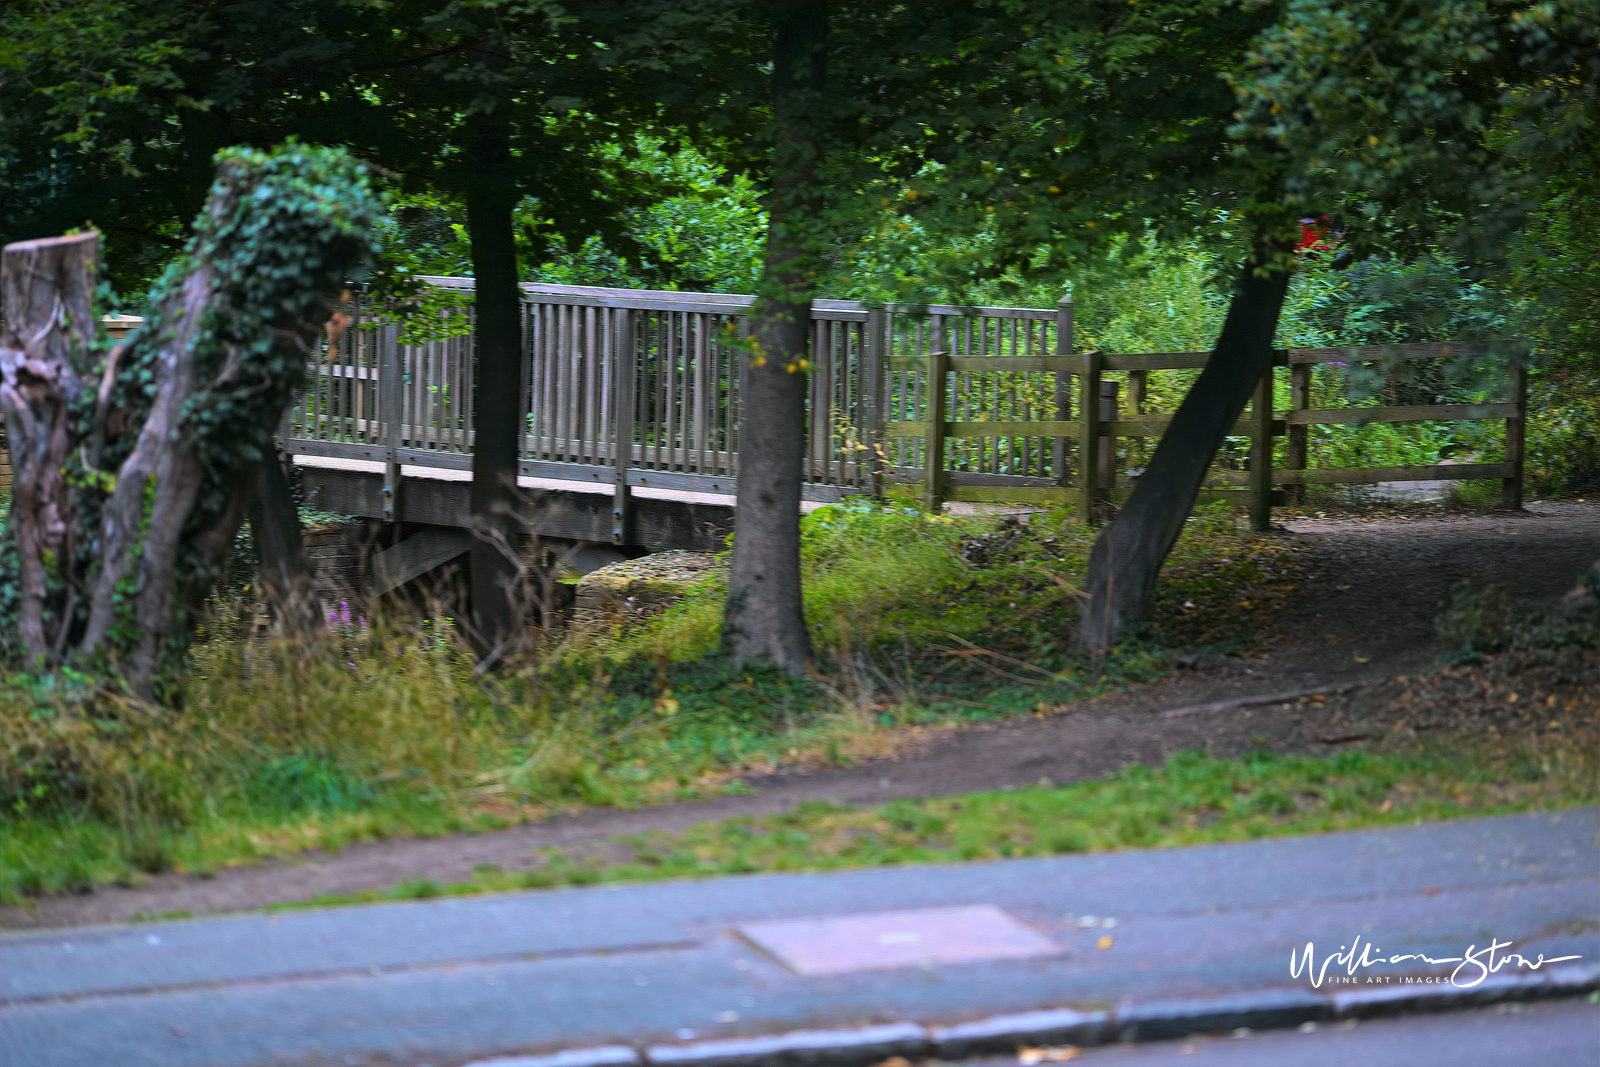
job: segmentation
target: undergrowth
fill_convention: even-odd
[[[1284,543],[1240,534],[1232,514],[1214,510],[1195,517],[1172,558],[1151,632],[1095,663],[1072,651],[1072,637],[1091,536],[1057,514],[1003,524],[926,515],[909,508],[856,504],[819,509],[804,522],[804,566],[817,669],[799,680],[765,669],[732,670],[714,653],[722,591],[714,578],[662,616],[615,633],[573,632],[552,641],[538,666],[480,677],[447,618],[412,626],[339,610],[315,648],[275,647],[252,631],[248,604],[219,603],[193,653],[183,706],[161,709],[97,691],[70,672],[0,679],[0,900],[139,880],[168,868],[202,872],[267,856],[390,836],[488,829],[578,806],[641,804],[738,788],[739,773],[783,764],[841,762],[892,751],[906,726],[1035,713],[1164,673],[1169,635],[1222,645],[1263,620],[1233,607],[1236,582],[1260,579],[1263,610],[1287,596],[1288,583],[1268,579],[1293,555]]]

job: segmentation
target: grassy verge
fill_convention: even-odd
[[[1070,648],[1090,537],[1060,515],[1021,526],[931,517],[906,508],[828,508],[807,518],[804,539],[808,608],[818,651],[816,671],[799,680],[760,670],[732,671],[713,654],[722,592],[712,580],[664,616],[622,632],[567,634],[524,670],[479,678],[446,621],[404,627],[338,614],[317,649],[272,647],[250,634],[245,611],[220,611],[194,652],[184,707],[156,709],[116,699],[70,675],[0,677],[0,901],[140,881],[150,873],[172,869],[201,872],[312,848],[335,850],[357,840],[490,829],[582,806],[645,804],[738,788],[740,772],[782,764],[840,762],[893,750],[910,728],[1034,713],[1164,673],[1167,644],[1245,644],[1292,588],[1293,553],[1280,541],[1248,537],[1220,510],[1194,518],[1165,575],[1153,635],[1092,666]]]
[[[1103,781],[894,803],[862,810],[813,801],[782,815],[721,820],[675,834],[658,833],[616,838],[580,852],[547,852],[537,869],[517,873],[482,866],[472,881],[443,886],[423,879],[351,896],[319,898],[307,906],[563,885],[690,878],[765,871],[811,871],[899,864],[941,863],[1217,842],[1361,828],[1592,802],[1600,798],[1600,759],[1562,749],[1531,747],[1517,753],[1481,751],[1465,756],[1421,752],[1348,752],[1329,758],[1256,756],[1243,760],[1216,760],[1194,753],[1178,754],[1161,768],[1134,767]]]

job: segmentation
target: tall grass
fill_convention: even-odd
[[[740,770],[789,762],[844,761],[894,745],[897,725],[1024,714],[1162,673],[1165,655],[1155,645],[1137,643],[1095,666],[1070,647],[1090,538],[1062,516],[1042,516],[1025,526],[951,520],[906,508],[862,504],[821,509],[807,518],[803,538],[808,617],[817,651],[816,669],[805,679],[761,669],[734,670],[715,655],[723,585],[714,577],[661,617],[622,632],[573,632],[550,640],[542,662],[517,672],[480,677],[448,620],[411,624],[338,612],[313,648],[277,645],[252,631],[244,604],[219,604],[194,650],[182,707],[154,708],[102,691],[71,671],[45,677],[9,676],[0,686],[0,897],[67,891],[171,868],[202,871],[260,856],[400,834],[495,827],[572,806],[640,803],[736,788]],[[1162,587],[1175,619],[1191,623],[1199,590],[1235,586],[1273,545],[1238,534],[1232,516],[1215,511],[1193,519]]]

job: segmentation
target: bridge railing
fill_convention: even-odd
[[[617,484],[619,496],[638,486],[732,494],[736,477],[742,356],[753,297],[525,283],[522,287],[524,355],[518,388],[528,413],[519,471],[525,477]],[[921,481],[925,476],[926,438],[882,436],[886,421],[922,419],[929,402],[926,370],[905,360],[947,347],[975,357],[1069,352],[1072,344],[1071,310],[947,306],[870,308],[853,301],[818,300],[814,302],[804,496],[825,502],[853,492],[877,492],[885,481]],[[429,278],[436,288],[461,294],[460,306],[444,313],[438,339],[404,345],[398,324],[356,298],[346,309],[351,325],[319,354],[302,401],[288,416],[279,439],[288,454],[373,461],[398,466],[469,470],[473,433],[471,279]],[[1065,475],[1066,451],[1055,439],[1001,436],[950,450],[948,484],[1057,484]],[[956,411],[975,417],[1030,417],[1067,403],[1066,375],[971,374],[954,383]]]
[[[1089,522],[1132,491],[1118,461],[1118,439],[1160,437],[1170,419],[1143,412],[1144,381],[1150,370],[1203,368],[1209,353],[1075,354],[1071,303],[1052,308],[866,306],[854,301],[814,301],[803,496],[829,502],[852,493],[880,494],[885,482],[922,483],[927,500],[1072,502]],[[603,484],[615,492],[616,540],[626,540],[632,491],[640,487],[734,494],[744,345],[754,297],[525,283],[522,287],[523,356],[518,380],[495,385],[520,391],[527,414],[518,472],[525,477]],[[1505,359],[1504,341],[1366,348],[1283,350],[1274,363],[1289,370],[1291,410],[1275,412],[1270,374],[1234,431],[1252,443],[1248,472],[1213,471],[1206,494],[1243,498],[1264,526],[1275,496],[1310,483],[1501,478],[1507,504],[1520,502],[1525,391],[1520,357]],[[398,324],[356,300],[346,309],[351,327],[318,355],[303,400],[288,416],[279,440],[286,453],[382,462],[388,510],[404,467],[470,470],[474,431],[471,279],[430,278],[435,289],[461,297],[424,343],[404,344]],[[1503,359],[1508,368],[1504,403],[1310,410],[1311,367],[1323,363],[1397,359]],[[1496,418],[1506,422],[1504,462],[1340,470],[1307,469],[1307,430],[1317,425]],[[1285,469],[1273,469],[1273,437],[1286,435]],[[1117,392],[1126,384],[1133,417],[1122,415]]]

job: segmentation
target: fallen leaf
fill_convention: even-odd
[[[1356,662],[1361,663],[1365,663],[1369,662],[1369,658],[1356,656],[1354,658]]]
[[[1060,1046],[1022,1047],[1018,1049],[1018,1060],[1022,1067],[1034,1067],[1038,1064],[1049,1062],[1065,1062],[1078,1056],[1080,1051],[1076,1046]]]
[[[1110,935],[1102,935],[1097,942],[1097,948],[1101,950],[1109,950],[1113,944],[1113,937]]]

